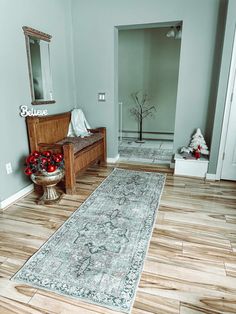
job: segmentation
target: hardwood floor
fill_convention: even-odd
[[[131,314],[189,314],[206,313],[210,314],[229,313],[236,313],[236,182],[223,181],[219,182],[206,182],[199,179],[179,177],[174,177],[170,169],[144,166],[119,164],[115,166],[131,169],[166,172],[167,178],[156,222],[133,309]],[[0,214],[0,314],[17,313],[69,313],[89,314],[94,313],[107,314],[118,313],[107,309],[14,282],[9,279],[24,263],[95,189],[113,169],[114,165],[100,167],[96,166],[89,169],[81,176],[77,178],[76,195],[64,195],[59,205],[44,206],[35,204],[36,194],[32,193],[19,201]]]

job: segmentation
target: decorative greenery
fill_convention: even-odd
[[[153,111],[156,111],[156,107],[155,106],[150,104],[149,101],[148,96],[147,94],[142,92],[143,91],[139,91],[137,92],[132,94],[132,96],[135,102],[135,107],[131,108],[130,111],[131,113],[139,123],[139,141],[142,141],[143,125],[143,120],[147,117],[149,116],[150,117],[154,115]]]
[[[53,172],[57,169],[63,169],[64,167],[64,163],[63,154],[58,153],[54,153],[50,151],[45,151],[41,152],[35,151],[29,155],[26,159],[25,167],[26,166],[24,173],[29,176],[34,173]]]

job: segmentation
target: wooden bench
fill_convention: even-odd
[[[31,153],[36,150],[39,151],[50,150],[54,152],[59,152],[64,154],[65,170],[65,190],[67,194],[74,194],[75,190],[76,176],[79,172],[84,170],[92,164],[96,162],[106,162],[106,129],[104,127],[88,130],[93,133],[91,136],[84,138],[68,138],[67,135],[69,125],[71,118],[71,112],[66,112],[64,113],[51,115],[40,117],[26,117],[27,126],[30,149]],[[78,146],[76,142],[79,142]]]

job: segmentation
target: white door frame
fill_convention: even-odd
[[[230,68],[229,81],[228,79],[227,93],[225,105],[224,115],[222,129],[221,135],[219,152],[217,166],[216,176],[216,180],[220,180],[221,179],[221,175],[223,164],[223,162],[225,147],[227,136],[228,125],[230,113],[232,96],[236,76],[236,31],[235,29],[234,38],[233,48],[232,55]]]

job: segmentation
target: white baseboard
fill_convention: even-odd
[[[34,187],[34,186],[32,183],[21,190],[4,200],[0,202],[0,209],[4,210],[5,209],[18,200],[28,194],[33,191]]]
[[[210,180],[214,181],[218,179],[217,178],[216,174],[212,174],[208,173],[206,175],[206,180]]]
[[[107,158],[107,163],[116,163],[119,159],[120,155],[119,157],[119,153],[116,157],[112,158]]]
[[[146,140],[151,139],[162,140],[173,141],[174,137],[174,135],[172,134],[161,133],[155,134],[149,134],[144,132],[143,135],[143,139]],[[123,131],[122,133],[122,137],[124,138],[128,138],[132,139],[132,138],[136,140],[138,138],[139,134],[140,133],[136,132]]]

